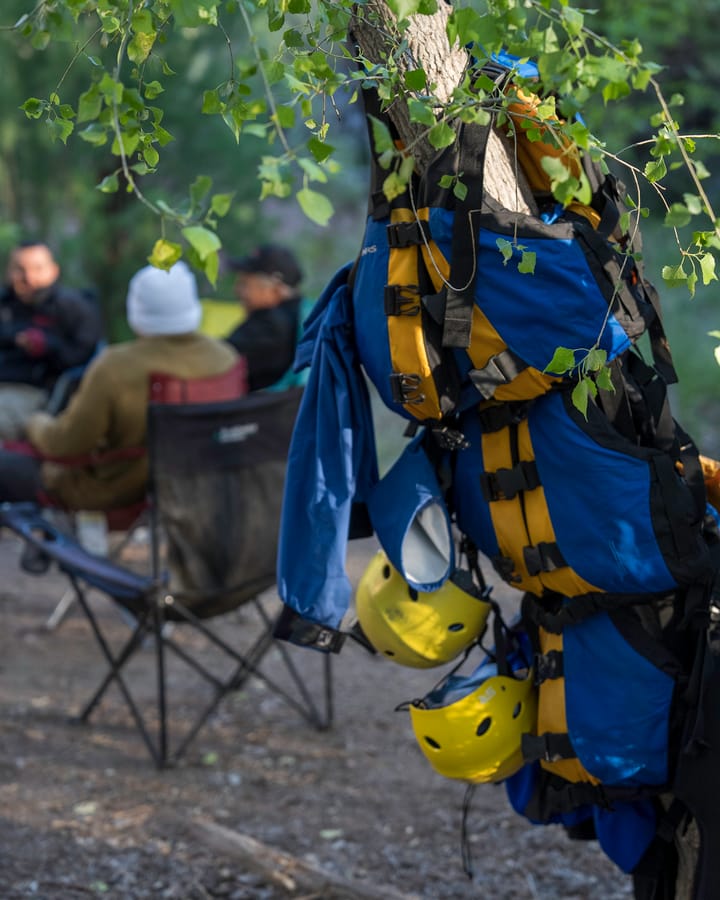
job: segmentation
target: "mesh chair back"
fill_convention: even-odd
[[[222,403],[150,404],[148,437],[151,469],[151,498],[168,540],[167,556],[172,590],[201,619],[233,609],[275,583],[278,535],[288,449],[302,390],[296,389],[281,393],[260,392]]]

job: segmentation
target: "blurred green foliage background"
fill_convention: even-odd
[[[95,186],[117,166],[108,147],[96,149],[73,135],[66,145],[51,141],[42,120],[28,120],[19,107],[28,96],[46,97],[63,78],[60,94],[75,98],[87,88],[91,75],[87,58],[67,70],[73,43],[53,43],[43,50],[33,50],[9,29],[0,32],[0,265],[4,265],[8,250],[18,238],[33,234],[49,240],[57,251],[67,282],[96,288],[111,341],[128,337],[124,316],[126,282],[145,262],[159,231],[159,221],[129,193],[102,194]],[[259,200],[258,163],[267,149],[260,138],[242,135],[238,143],[221,119],[201,114],[202,94],[227,78],[228,56],[224,37],[218,29],[188,29],[170,35],[162,53],[177,74],[167,81],[164,126],[176,139],[164,149],[159,173],[140,179],[146,195],[183,199],[197,173],[213,178],[213,192],[235,192],[232,212],[220,223],[219,234],[229,255],[243,254],[260,240],[276,240],[294,247],[305,269],[305,293],[316,294],[338,267],[357,253],[364,226],[369,173],[366,131],[361,109],[338,96],[339,117],[331,136],[344,170],[327,188],[337,212],[327,229],[314,225],[303,216],[294,201]],[[646,57],[665,67],[659,78],[667,95],[682,93],[686,101],[680,110],[681,132],[715,136],[704,142],[703,158],[712,173],[718,168],[720,70],[716,63],[720,13],[720,0],[701,0],[681,9],[668,1],[648,6],[641,0],[593,0],[582,5],[596,8],[589,25],[615,42],[639,39]],[[685,291],[663,288],[659,270],[677,255],[671,230],[661,227],[662,214],[647,221],[643,231],[647,272],[661,291],[668,334],[681,382],[672,392],[676,416],[710,455],[720,456],[720,371],[712,353],[717,342],[706,333],[720,327],[716,282],[699,290],[692,301]],[[591,128],[613,151],[644,140],[651,132],[648,117],[655,108],[652,97],[635,94],[605,109],[600,100],[584,113]],[[10,26],[28,9],[25,0],[5,0],[0,11],[0,25]],[[206,283],[200,286],[206,296],[231,300],[230,279],[221,276],[215,289]],[[230,34],[236,60],[249,50],[237,16]],[[660,207],[649,189],[642,200],[656,214]],[[715,174],[706,190],[714,201],[720,178]],[[642,150],[626,157],[644,166]],[[673,188],[680,195],[687,186],[680,180]]]

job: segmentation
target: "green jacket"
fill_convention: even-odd
[[[238,358],[236,351],[228,344],[197,333],[181,335],[145,337],[108,347],[90,365],[66,410],[56,417],[43,413],[33,414],[26,426],[27,437],[36,448],[49,457],[70,457],[144,445],[146,440],[148,396],[148,377],[151,372],[161,372],[184,378],[204,377],[223,373],[231,368]],[[44,462],[42,470],[43,484],[49,495],[69,509],[105,509],[123,507],[140,501],[146,494],[148,467],[147,459],[142,457],[81,466]]]

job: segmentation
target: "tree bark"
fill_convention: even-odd
[[[457,85],[461,83],[469,63],[468,52],[457,44],[450,46],[445,28],[452,8],[446,3],[440,3],[437,12],[430,16],[414,15],[404,36],[409,50],[396,61],[402,72],[421,68],[425,71],[428,85],[434,85],[434,93],[441,103],[446,103]],[[527,182],[517,164],[513,142],[505,135],[491,128],[487,146],[484,175],[484,191],[507,209],[523,213],[536,212],[535,204]],[[349,30],[350,39],[355,43],[362,55],[375,64],[386,64],[400,40],[395,16],[382,0],[371,0],[357,9]],[[388,109],[388,114],[405,146],[412,146],[417,172],[422,175],[437,152],[424,135],[426,128],[410,121],[407,105],[400,96]]]

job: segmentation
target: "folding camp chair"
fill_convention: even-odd
[[[150,403],[199,403],[234,399],[247,393],[247,362],[241,356],[230,369],[218,375],[196,378],[191,380],[176,378],[165,373],[155,373],[150,376],[148,388]],[[109,555],[111,559],[117,559],[132,539],[136,531],[147,524],[148,510],[147,500],[142,500],[130,506],[117,509],[110,509],[93,515],[104,518],[104,523],[98,523],[103,532],[123,532],[124,536]],[[74,589],[69,588],[64,593],[46,620],[46,628],[53,631],[61,624],[76,601]],[[113,451],[113,457],[121,458],[125,455],[132,457],[145,452],[145,448],[133,447],[123,451]],[[87,456],[65,461],[69,466],[87,463]],[[72,514],[75,519],[85,511],[77,511]],[[96,456],[99,461],[108,457]]]
[[[82,722],[88,721],[113,683],[117,686],[156,766],[162,767],[179,759],[223,698],[255,676],[318,730],[329,727],[333,718],[330,656],[309,654],[273,638],[275,619],[259,595],[275,583],[275,560],[286,455],[301,390],[280,393],[258,393],[228,401],[207,403],[150,404],[149,422],[151,574],[142,576],[110,561],[90,554],[46,520],[38,506],[8,503],[0,507],[0,523],[49,556],[67,576],[110,668],[78,716]],[[187,665],[212,691],[193,721],[170,747],[167,665],[170,656]],[[137,619],[135,626],[119,650],[111,647],[100,618],[87,599],[87,589],[97,588]],[[212,619],[241,607],[256,610],[260,625],[247,650],[241,652],[213,627]],[[153,711],[143,710],[127,675],[128,662],[141,650],[155,653],[157,693]],[[229,661],[229,671],[219,676],[179,638],[185,627],[209,641],[213,651]],[[308,675],[295,664],[294,651],[302,655],[302,663],[320,666],[313,690]],[[152,738],[150,716],[156,718],[157,736]],[[167,629],[168,622],[182,627]]]

